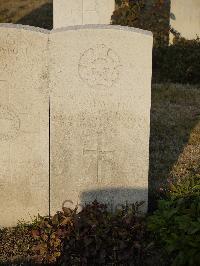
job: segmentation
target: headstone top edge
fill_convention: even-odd
[[[125,31],[137,33],[145,35],[152,37],[154,37],[153,36],[152,32],[145,30],[137,28],[125,26],[116,25],[100,24],[88,24],[84,25],[76,25],[64,27],[59,28],[51,30],[50,33],[56,33],[66,31],[74,30],[91,29],[113,29],[123,31]]]
[[[21,29],[29,31],[38,32],[46,34],[52,34],[62,32],[70,31],[75,30],[94,29],[112,29],[117,30],[130,32],[137,33],[145,35],[152,37],[153,36],[152,32],[137,28],[125,26],[116,25],[98,24],[77,25],[73,26],[69,26],[51,30],[47,30],[42,28],[31,26],[18,24],[6,23],[0,23],[0,28],[15,29]]]
[[[19,24],[7,23],[0,23],[0,28],[11,29],[17,29],[21,30],[21,29],[29,31],[38,32],[46,34],[49,34],[50,31],[42,28],[26,25]]]

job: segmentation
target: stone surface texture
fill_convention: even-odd
[[[171,0],[171,19],[170,23],[172,27],[176,30],[181,33],[182,36],[188,39],[193,39],[200,35],[200,1],[198,0],[192,0],[188,1],[182,0]],[[171,38],[172,40],[172,35]]]
[[[48,215],[49,199],[49,186],[51,194],[50,202],[52,214],[61,208],[62,203],[66,200],[71,200],[73,204],[89,202],[95,199],[108,203],[114,206],[121,203],[145,200],[146,204],[143,209],[146,210],[148,198],[148,178],[151,87],[152,51],[152,37],[150,33],[140,30],[117,26],[93,25],[70,27],[61,30],[45,31],[30,27],[7,25],[0,25],[0,55],[1,59],[0,72],[0,210],[0,226],[11,226],[23,219],[27,221],[39,213],[43,215]],[[49,145],[49,96],[51,101],[50,146]],[[51,179],[49,184],[49,150],[51,150]]]
[[[145,200],[147,208],[148,196],[149,135],[150,124],[151,83],[152,58],[152,36],[143,31],[135,31],[125,27],[113,26],[85,26],[73,28],[66,30],[55,31],[50,35],[51,57],[50,72],[51,108],[52,112],[51,123],[52,178],[51,182],[52,208],[53,212],[60,208],[63,200],[71,200],[74,204],[92,201],[96,198],[114,206],[126,201],[131,202]]]
[[[58,0],[53,1],[53,11],[54,29],[63,27],[76,25],[93,24],[110,24],[112,14],[114,10],[115,6],[115,1],[113,0]]]
[[[22,219],[29,220],[39,213],[43,215],[48,213],[48,92],[47,69],[47,36],[41,32],[27,30],[19,27],[0,26],[0,93],[0,203],[0,226],[12,226]]]

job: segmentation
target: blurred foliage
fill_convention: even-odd
[[[174,37],[174,44],[166,47],[165,46],[161,47],[155,48],[153,54],[153,67],[155,75],[154,76],[155,80],[159,82],[168,82],[181,83],[200,84],[200,39],[198,38],[194,40],[187,40],[183,38],[178,34]]]
[[[170,7],[167,1],[159,0],[155,0],[150,4],[145,0],[117,0],[116,3],[118,7],[114,12],[112,16],[112,24],[134,27],[139,28],[146,30],[152,31],[154,36],[154,46],[156,47],[166,45],[168,44],[169,38],[170,27],[169,25]]]
[[[182,35],[170,27],[170,1],[158,0],[153,0],[149,2],[145,0],[116,0],[117,7],[112,16],[112,24],[114,24],[139,28],[146,30],[152,31],[154,38],[153,67],[153,82],[166,82],[183,83],[200,84],[200,41],[198,37],[194,40],[187,40],[180,36]],[[173,37],[173,45],[168,46],[169,42],[169,34],[171,33]]]

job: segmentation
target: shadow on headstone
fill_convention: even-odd
[[[53,3],[48,3],[43,5],[39,8],[34,10],[30,13],[19,20],[15,23],[19,24],[33,26],[42,28],[49,29],[49,30],[53,28]]]
[[[120,208],[121,205],[125,205],[126,203],[131,204],[138,202],[139,203],[143,201],[144,201],[144,203],[141,207],[141,211],[146,211],[147,209],[147,202],[145,202],[145,198],[144,198],[148,193],[147,189],[129,188],[114,188],[116,187],[110,188],[106,188],[102,189],[97,189],[85,191],[81,193],[81,205],[84,206],[85,204],[94,202],[96,199],[99,203],[103,203],[107,204],[108,208],[111,210],[115,210],[116,208]]]

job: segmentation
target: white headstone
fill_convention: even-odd
[[[145,201],[144,210],[146,210],[148,199],[149,132],[150,128],[150,106],[151,100],[152,38],[151,33],[133,28],[114,26],[94,26],[90,25],[69,27],[63,30],[43,31],[29,27],[0,25],[0,143],[0,226],[10,226],[16,224],[19,219],[29,220],[39,213],[43,215],[48,215],[49,199],[49,185],[51,194],[51,213],[59,210],[63,201],[70,200],[76,203],[90,202],[96,199],[114,206],[126,202]],[[51,122],[49,126],[49,95],[51,99]],[[49,184],[49,150],[50,154],[51,179]]]
[[[49,149],[48,144],[48,113],[47,48],[47,39],[48,35],[35,30],[33,31],[6,25],[0,25],[0,56],[1,60],[0,67],[0,203],[0,226],[11,226],[16,224],[20,219],[30,220],[39,213],[43,215],[48,214],[48,153]]]
[[[150,123],[151,83],[152,61],[152,38],[151,33],[127,27],[113,26],[85,26],[80,27],[72,27],[65,30],[55,31],[50,36],[51,56],[50,79],[52,120],[51,118],[52,168],[51,191],[53,212],[59,209],[64,200],[71,200],[74,204],[79,203],[90,202],[96,199],[115,206],[120,203],[140,201],[145,201],[144,209],[146,209],[148,200],[149,135]]]
[[[54,0],[53,5],[53,18],[54,28],[59,28],[68,26],[88,24],[110,24],[112,14],[114,10],[115,6],[115,0]]]
[[[171,0],[171,18],[170,23],[173,28],[181,34],[181,36],[187,39],[195,39],[198,35],[200,38],[200,1],[198,0],[192,0],[188,1],[184,0]],[[171,36],[171,40],[172,38],[174,36]]]

